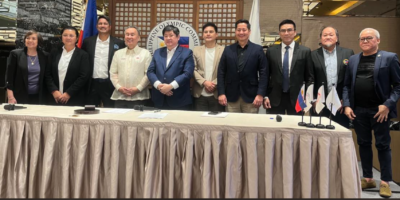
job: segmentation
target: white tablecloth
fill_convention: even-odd
[[[169,114],[163,119],[137,119],[143,112],[133,111],[123,114],[103,113],[108,109],[100,108],[100,114],[73,116],[75,107],[25,105],[27,109],[11,111],[0,110],[0,198],[52,197],[97,198],[183,197],[187,198],[202,197],[227,198],[233,197],[270,198],[361,198],[360,176],[351,131],[333,122],[336,130],[318,129],[310,129],[296,125],[302,118],[298,116],[282,116],[282,122],[276,122],[275,116],[267,115],[231,113],[225,118],[200,117],[204,112],[184,111],[160,111]],[[323,118],[323,124],[329,124],[328,118]],[[314,117],[312,123],[318,123],[319,118]],[[305,121],[309,123],[309,117],[304,117]]]

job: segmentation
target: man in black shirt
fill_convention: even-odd
[[[226,107],[226,112],[258,113],[258,109],[262,105],[268,83],[268,64],[267,59],[264,55],[263,49],[260,45],[252,43],[249,39],[250,33],[250,24],[248,20],[240,19],[235,24],[235,32],[238,42],[228,46],[225,48],[220,60],[217,77],[218,100],[221,105]]]
[[[358,143],[364,178],[360,181],[363,189],[376,187],[372,172],[372,163],[373,157],[371,145],[372,145],[372,130],[374,131],[375,141],[379,159],[381,172],[380,195],[384,197],[391,197],[391,191],[388,182],[392,180],[391,156],[389,127],[391,118],[397,117],[396,105],[400,95],[400,66],[397,54],[377,49],[380,42],[380,36],[377,30],[370,28],[366,28],[360,32],[359,43],[362,50],[361,53],[350,57],[345,77],[343,93],[343,105],[345,108],[345,115],[353,121]]]

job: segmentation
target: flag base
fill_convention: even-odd
[[[325,127],[326,126],[322,124],[318,124],[317,123],[316,128],[324,129]]]
[[[335,126],[331,125],[328,125],[327,124],[326,129],[335,129]]]
[[[311,128],[315,128],[315,125],[311,123],[308,123],[306,126],[306,127]]]
[[[302,122],[298,122],[298,126],[306,126],[307,124],[308,123]]]

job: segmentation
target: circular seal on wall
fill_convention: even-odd
[[[146,49],[150,51],[152,55],[154,54],[155,50],[166,46],[164,42],[164,38],[162,32],[162,31],[166,26],[171,25],[172,25],[178,28],[180,32],[180,38],[178,42],[180,46],[187,48],[192,49],[196,46],[200,46],[200,40],[195,29],[194,29],[188,24],[182,21],[178,20],[166,20],[156,25],[151,31],[147,39]]]

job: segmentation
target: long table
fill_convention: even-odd
[[[105,113],[109,109],[99,108],[100,114],[74,116],[74,110],[82,107],[46,106],[23,105],[28,109],[9,111],[0,108],[0,198],[54,198],[140,198],[144,197],[163,198],[181,197],[186,198],[200,197],[205,198],[361,198],[360,176],[351,131],[333,122],[335,130],[305,128],[296,125],[302,118],[298,116],[282,116],[282,122],[277,122],[274,115],[248,114],[231,113],[225,118],[202,117],[203,112],[187,111],[160,111],[169,115],[162,119],[137,119],[143,112],[133,110],[123,114]],[[322,124],[329,124],[328,118],[323,118]],[[313,123],[318,123],[319,118],[313,117]],[[305,117],[305,121],[309,122],[309,117]]]

